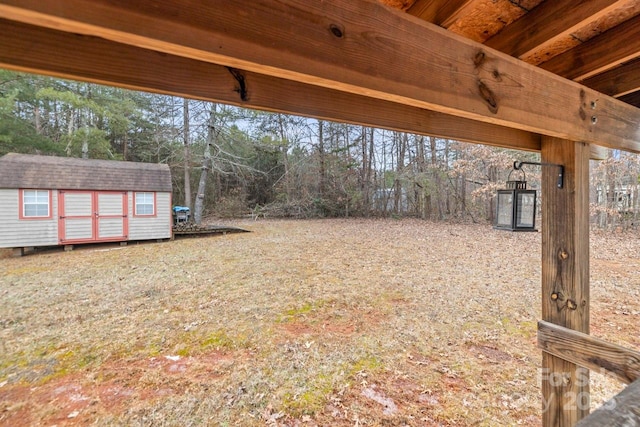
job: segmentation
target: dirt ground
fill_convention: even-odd
[[[235,223],[253,232],[125,246],[110,245],[88,246],[69,252],[54,250],[14,259],[8,251],[0,251],[0,426],[142,425],[423,426],[454,426],[540,425],[541,401],[539,390],[540,351],[536,347],[536,322],[540,317],[540,233],[512,233],[492,230],[489,226],[435,224],[419,220],[368,220],[250,221]],[[592,335],[633,348],[640,348],[640,235],[592,233],[591,245]],[[597,373],[592,374],[592,402],[595,407],[623,388],[619,382]]]

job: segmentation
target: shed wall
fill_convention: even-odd
[[[156,192],[156,216],[150,217],[134,216],[135,203],[134,196],[134,192],[129,192],[128,208],[129,228],[128,240],[164,239],[171,238],[172,228],[171,205],[171,195],[167,192]]]
[[[58,244],[58,231],[57,222],[58,214],[57,210],[58,200],[58,195],[56,191],[52,191],[51,205],[52,213],[52,217],[48,219],[19,219],[20,206],[19,205],[19,189],[0,189],[0,247],[5,248],[39,246],[52,246]]]

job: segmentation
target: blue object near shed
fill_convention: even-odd
[[[173,215],[174,223],[187,222],[189,221],[190,217],[190,209],[189,207],[181,206],[174,206],[173,209]]]

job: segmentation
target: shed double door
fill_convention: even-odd
[[[59,191],[59,239],[61,244],[101,242],[99,241],[121,241],[127,239],[128,230],[127,211],[127,192],[85,191]]]

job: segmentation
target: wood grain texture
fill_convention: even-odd
[[[545,1],[521,18],[484,43],[489,46],[516,57],[524,57],[529,55],[534,51],[539,50],[559,39],[565,37],[586,24],[603,16],[630,0],[594,0],[577,2],[573,0],[557,0],[553,1]]]
[[[607,402],[589,416],[578,423],[575,427],[640,427],[640,380],[637,380]]]
[[[246,100],[242,100],[238,92],[238,83],[227,68],[214,64],[156,52],[89,36],[82,36],[0,19],[0,27],[4,29],[0,34],[0,66],[23,71],[47,74],[65,78],[76,78],[102,84],[111,84],[131,89],[158,92],[245,107],[278,112],[298,114],[313,117],[452,139],[531,151],[540,151],[540,136],[528,132],[470,120],[413,107],[249,72],[243,72],[247,91]],[[58,46],[66,46],[62,51]]]
[[[640,379],[640,352],[622,347],[574,330],[566,328],[541,320],[538,324],[538,347],[546,352],[563,359],[589,369],[599,371],[606,371],[627,384]]]
[[[531,132],[640,152],[640,110],[481,45],[378,3],[361,0],[328,0],[321,2],[298,0],[255,0],[249,8],[234,2],[214,1],[205,4],[195,0],[178,0],[171,2],[133,2],[122,0],[62,0],[54,2],[35,0],[0,0],[0,14],[9,19],[65,31],[98,36],[117,42],[340,91],[384,100]],[[599,109],[596,121],[585,110],[592,100],[598,100]]]
[[[541,68],[570,79],[580,81],[613,68],[621,64],[636,58],[640,55],[640,15],[587,41],[570,50],[558,55],[546,62],[539,64]]]
[[[588,334],[589,329],[589,148],[587,144],[546,137],[542,138],[541,162],[564,165],[564,188],[557,188],[557,167],[542,167],[542,320]],[[544,352],[541,376],[543,399],[543,426],[572,426],[589,413],[589,375],[587,370],[580,369],[573,363]]]

